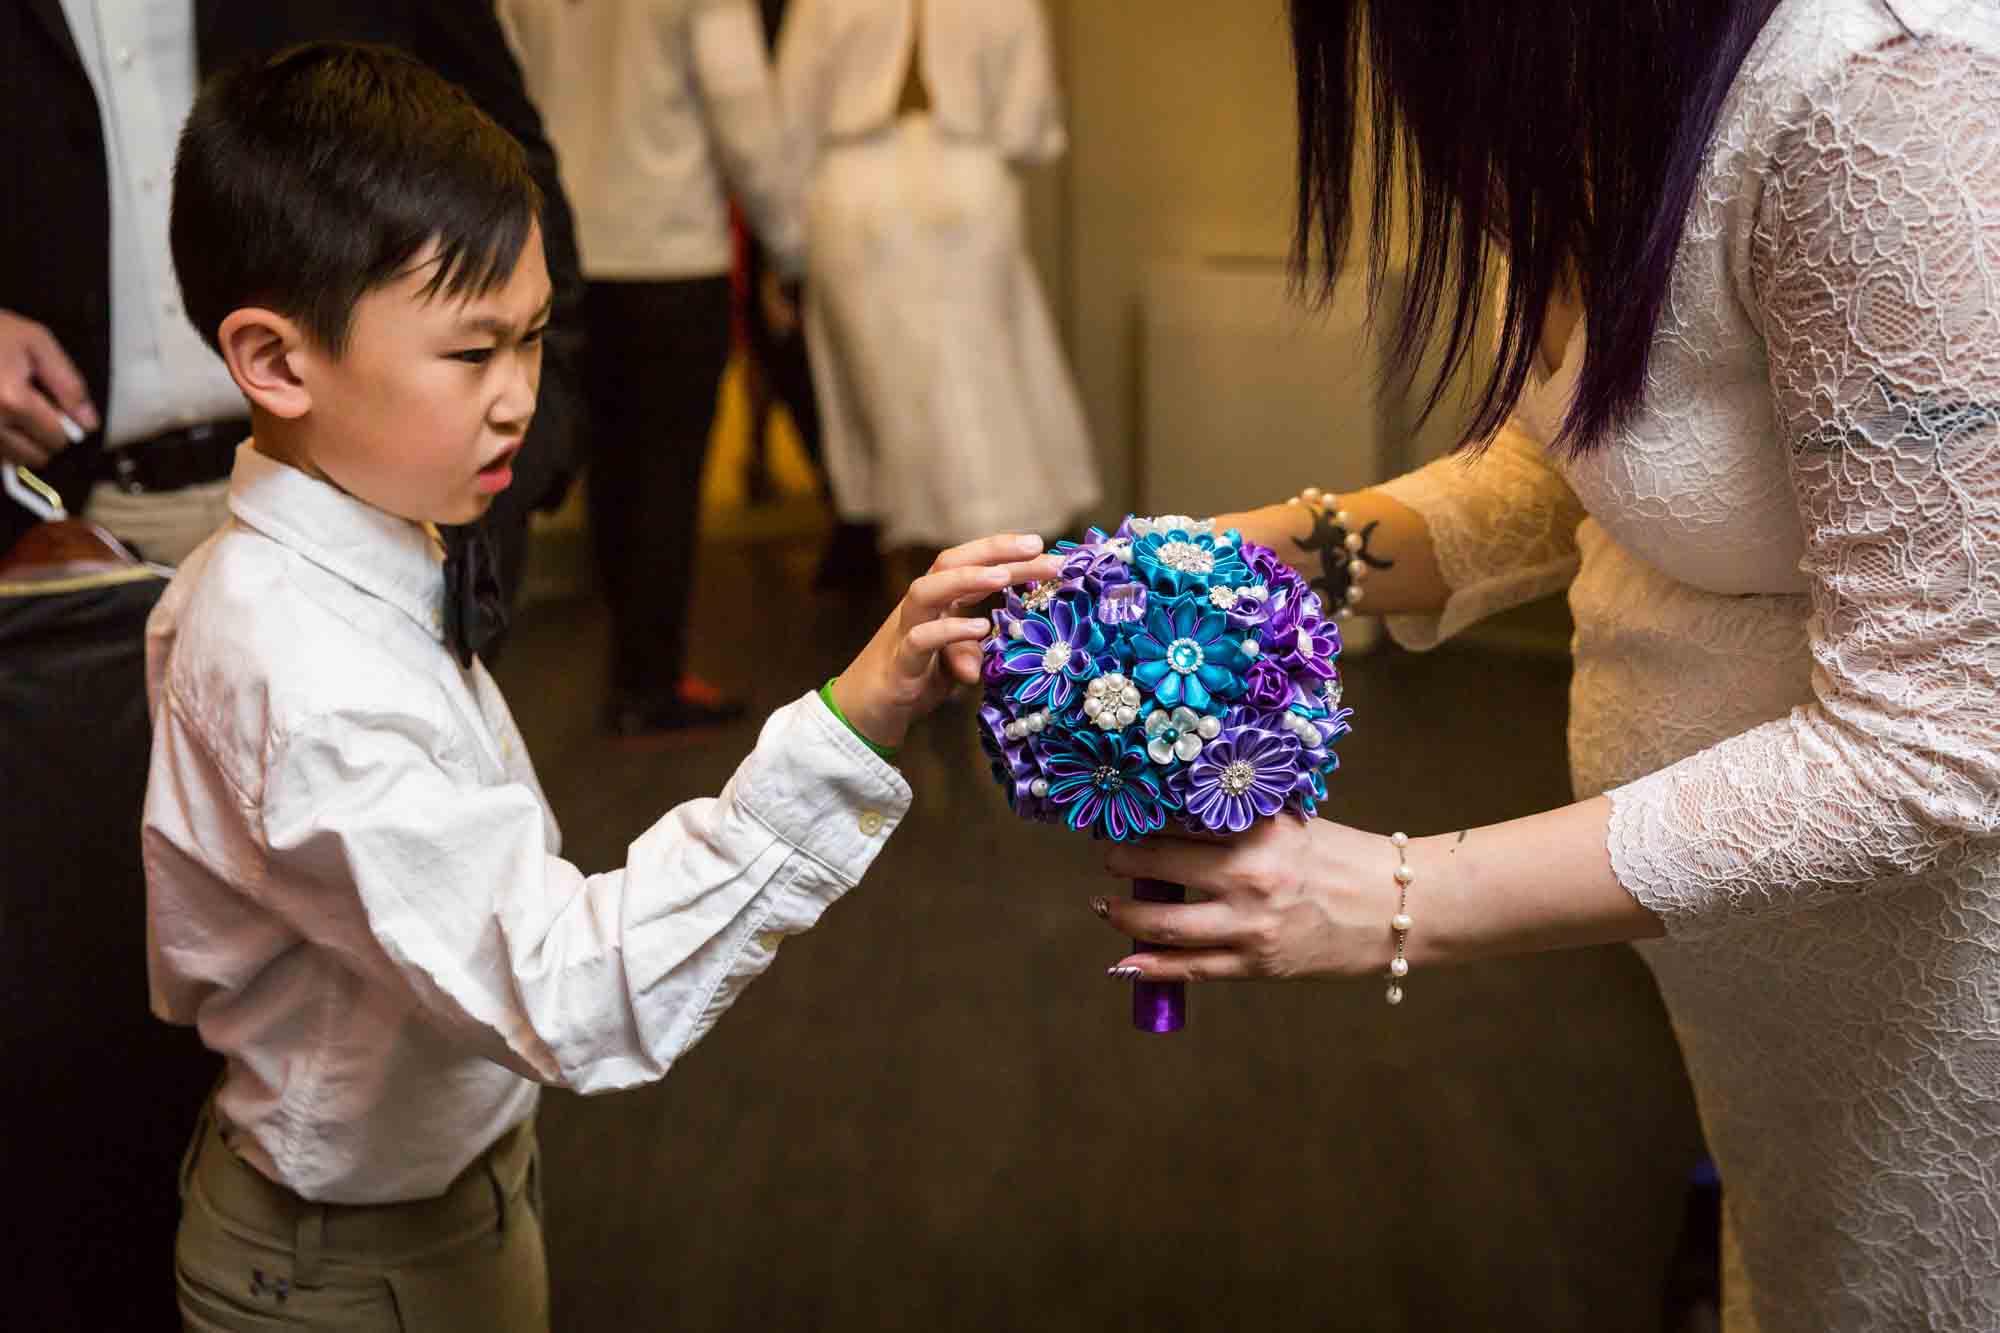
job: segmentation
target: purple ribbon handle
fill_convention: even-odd
[[[1186,985],[1182,982],[1157,982],[1142,980],[1132,983],[1132,1025],[1139,1031],[1160,1034],[1176,1032],[1185,1027],[1187,1019]],[[1186,890],[1182,885],[1160,880],[1142,878],[1134,880],[1134,896],[1137,901],[1160,903],[1182,903],[1186,901]],[[1143,941],[1135,941],[1136,948],[1155,949],[1160,947]]]

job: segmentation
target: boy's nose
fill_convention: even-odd
[[[494,404],[491,416],[494,426],[499,429],[524,430],[535,410],[538,393],[539,378],[538,367],[525,366],[517,362],[516,367]]]

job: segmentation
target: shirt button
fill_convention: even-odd
[[[119,47],[116,53],[116,61],[121,69],[129,69],[134,61],[134,53],[130,47]]]
[[[858,820],[859,829],[866,836],[873,837],[881,833],[884,823],[884,817],[879,811],[867,810],[861,813]]]
[[[782,933],[777,931],[762,931],[756,937],[756,941],[761,948],[768,952],[775,952],[778,948],[783,939]]]
[[[179,314],[179,308],[177,302],[170,299],[162,302],[163,313],[170,318]]]

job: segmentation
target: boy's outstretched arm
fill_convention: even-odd
[[[1009,586],[1057,577],[1062,563],[1060,556],[1039,554],[1044,546],[1039,536],[1006,534],[976,540],[941,553],[929,571],[912,583],[906,596],[847,670],[832,685],[834,700],[844,718],[865,738],[884,748],[900,745],[911,722],[935,710],[955,681],[970,684],[979,681],[979,643],[992,629],[987,618],[958,614]]]

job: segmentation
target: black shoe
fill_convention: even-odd
[[[701,740],[704,729],[719,728],[743,719],[747,707],[742,700],[722,695],[711,688],[690,689],[685,686],[665,694],[620,693],[614,696],[607,712],[606,729],[616,742],[640,745],[669,742],[678,739]]]

